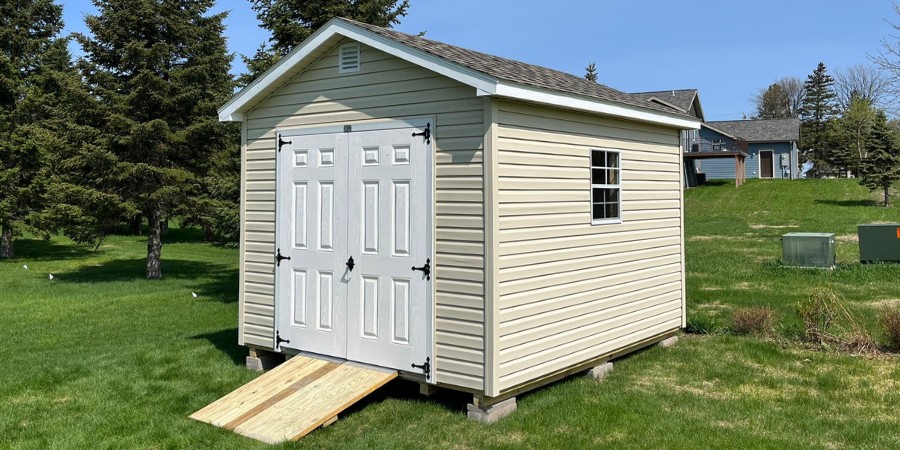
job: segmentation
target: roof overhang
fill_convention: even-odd
[[[712,126],[705,122],[701,124],[702,127],[707,128],[713,131],[726,136],[727,137],[734,139],[742,139],[742,138],[731,133],[722,130]]]
[[[475,88],[478,96],[495,96],[629,119],[683,129],[700,129],[700,121],[674,114],[670,115],[652,110],[611,102],[605,102],[589,97],[574,95],[501,80],[430,54],[335,18],[328,22],[249,85],[235,95],[218,110],[220,121],[242,121],[245,113],[269,95],[272,87],[282,85],[297,74],[296,67],[311,64],[318,56],[316,50],[338,37],[346,37],[457,81]]]

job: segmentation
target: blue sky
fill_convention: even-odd
[[[786,75],[806,77],[821,60],[831,69],[868,62],[868,55],[878,53],[883,38],[888,38],[893,30],[885,19],[900,23],[889,1],[781,0],[757,0],[746,2],[703,0],[540,1],[514,0],[411,0],[410,12],[395,29],[410,33],[426,32],[427,38],[581,75],[588,62],[596,61],[601,83],[628,92],[689,88],[699,88],[707,120],[737,119],[754,112],[751,98],[759,89]],[[267,31],[260,29],[249,2],[240,0],[218,1],[215,11],[231,10],[226,24],[229,49],[235,53],[252,54],[257,46],[268,38]],[[84,31],[83,16],[96,12],[89,0],[62,1],[67,31]],[[235,73],[242,71],[241,58],[235,58]]]

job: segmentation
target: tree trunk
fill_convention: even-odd
[[[2,233],[0,233],[0,259],[9,259],[14,257],[14,234],[12,228],[8,225],[3,225],[2,228]]]
[[[150,212],[148,219],[149,223],[148,227],[149,231],[147,249],[148,249],[147,266],[147,279],[157,279],[161,278],[161,250],[162,246],[161,235],[161,216],[158,206]]]
[[[889,192],[890,186],[888,185],[883,187],[884,191],[884,207],[888,207],[890,205],[890,201]]]
[[[161,231],[162,235],[164,235],[168,234],[169,230],[169,218],[167,217],[161,221]]]
[[[129,224],[129,230],[132,235],[141,235],[141,229],[143,221],[143,218],[140,214],[132,218]]]

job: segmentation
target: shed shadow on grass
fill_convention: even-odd
[[[814,204],[822,204],[835,206],[850,207],[867,207],[880,206],[881,204],[873,200],[869,199],[865,199],[863,200],[815,200]]]
[[[245,347],[238,345],[238,328],[231,328],[193,336],[192,339],[200,339],[205,340],[214,346],[218,350],[230,358],[235,365],[241,366],[245,365],[246,361],[247,351]]]
[[[170,279],[183,280],[187,279],[200,280],[196,285],[191,287],[192,291],[197,293],[200,298],[211,299],[224,303],[235,303],[238,299],[238,270],[229,265],[179,259],[163,259],[161,264],[163,280],[146,280],[146,259],[141,257],[136,259],[122,259],[107,261],[98,266],[83,266],[74,271],[57,274],[59,282],[84,283],[94,283],[138,281],[143,280],[149,283],[158,283]]]

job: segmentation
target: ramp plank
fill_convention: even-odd
[[[396,371],[347,363],[340,364],[304,356],[297,356],[193,414],[190,418],[232,430],[248,437],[272,444],[298,439],[334,418],[339,413],[396,377]]]

